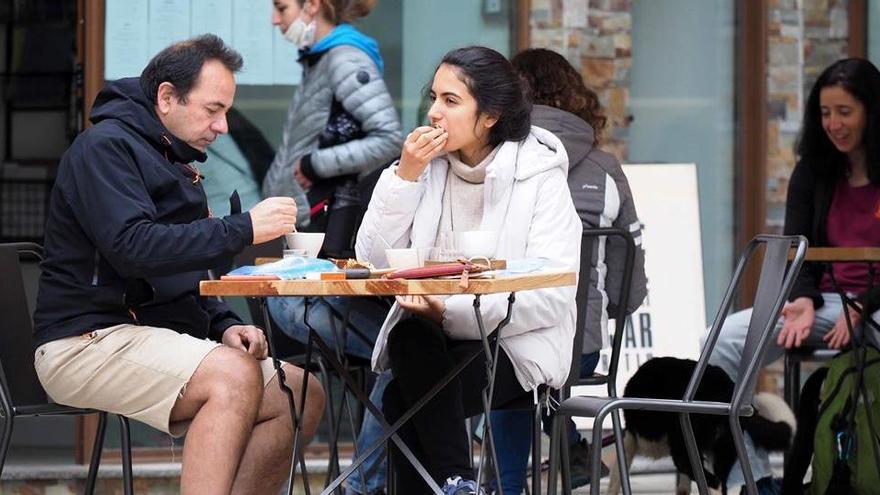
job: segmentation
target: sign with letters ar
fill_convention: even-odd
[[[696,359],[699,354],[699,340],[706,329],[700,224],[696,164],[632,164],[623,167],[631,187],[637,211],[642,224],[642,245],[645,250],[645,266],[648,282],[648,294],[642,306],[627,319],[617,377],[617,392],[622,395],[627,381],[644,362],[654,356],[668,356]],[[606,386],[593,387],[574,387],[572,395],[607,395]],[[597,371],[607,374],[611,351],[609,347],[602,351]],[[579,428],[588,428],[592,420],[577,418]],[[614,332],[614,322],[609,320],[608,331]],[[611,428],[609,415],[606,427]]]

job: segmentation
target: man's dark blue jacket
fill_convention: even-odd
[[[110,83],[98,94],[90,119],[95,125],[78,136],[62,158],[51,196],[45,234],[46,258],[42,266],[35,318],[35,345],[123,323],[165,327],[197,337],[219,340],[226,328],[241,321],[223,302],[198,296],[198,282],[207,278],[206,270],[227,261],[253,241],[250,214],[235,214],[222,218],[209,218],[205,194],[194,170],[186,165],[195,160],[204,161],[206,155],[173,136],[156,117],[153,103],[147,99],[136,77]]]

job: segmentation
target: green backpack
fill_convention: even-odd
[[[828,365],[828,373],[821,391],[821,399],[814,440],[814,452],[812,464],[812,481],[808,492],[815,495],[880,493],[880,422],[880,351],[870,346],[839,354]],[[860,361],[864,363],[863,373],[858,374]],[[863,355],[865,360],[858,360]]]

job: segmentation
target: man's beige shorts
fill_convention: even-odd
[[[169,423],[171,411],[176,401],[185,391],[185,387],[205,356],[221,344],[162,328],[123,324],[47,343],[36,349],[35,366],[39,378],[50,397],[58,403],[81,408],[92,408],[123,415],[175,436],[184,435],[190,421]],[[276,373],[270,359],[260,361],[264,385],[268,384]]]

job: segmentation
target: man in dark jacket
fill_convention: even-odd
[[[120,413],[178,437],[187,431],[181,478],[181,493],[277,493],[288,469],[293,435],[287,403],[276,382],[263,333],[256,327],[245,325],[222,301],[198,296],[198,282],[207,277],[207,269],[234,256],[248,244],[265,242],[293,229],[297,212],[292,198],[268,198],[247,212],[214,219],[209,216],[199,170],[190,162],[205,160],[205,148],[219,135],[227,132],[226,113],[232,104],[235,90],[234,73],[242,67],[241,57],[214,35],[205,35],[167,47],[152,59],[139,78],[122,79],[108,84],[98,95],[90,118],[95,126],[79,135],[62,159],[51,197],[45,237],[46,251],[35,316],[36,371],[48,394],[59,403]],[[306,439],[314,433],[323,408],[323,391],[316,381],[309,385],[303,424]],[[302,383],[302,371],[286,364],[287,380],[296,393]]]

